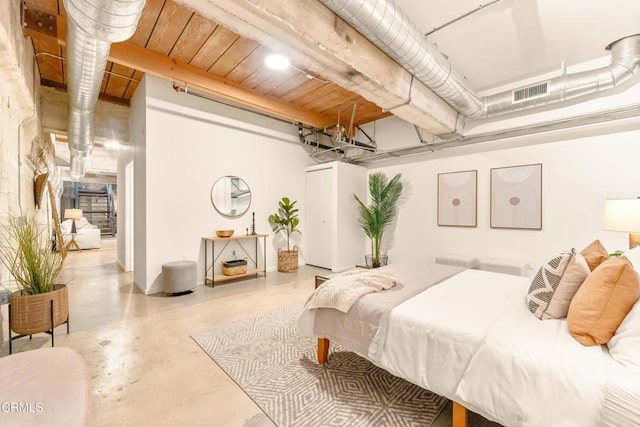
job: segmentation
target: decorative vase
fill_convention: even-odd
[[[278,250],[278,271],[287,273],[290,272],[294,272],[298,270],[298,250],[297,246],[294,246],[294,249],[290,251],[284,250]]]
[[[365,255],[365,264],[367,268],[376,268],[384,266],[386,266],[388,261],[388,256],[386,255],[381,255],[377,258],[370,254],[371,255]]]
[[[10,315],[10,329],[20,335],[30,335],[45,332],[52,331],[52,322],[54,328],[68,321],[69,308],[68,301],[68,289],[65,285],[56,284],[53,291],[45,293],[32,295],[22,295],[20,291],[13,292],[10,296],[9,317]],[[53,306],[53,314],[51,311]]]

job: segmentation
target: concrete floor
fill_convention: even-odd
[[[69,285],[71,333],[66,336],[64,326],[56,329],[56,346],[68,346],[80,352],[87,364],[91,379],[92,406],[91,411],[92,426],[107,426],[151,425],[158,426],[197,425],[240,427],[261,411],[253,402],[190,338],[191,334],[253,314],[268,311],[283,305],[304,300],[313,290],[313,276],[327,270],[304,266],[296,273],[268,273],[267,276],[221,284],[213,288],[199,285],[192,294],[173,297],[158,295],[144,296],[133,283],[132,274],[120,271],[117,266],[115,240],[104,240],[102,249],[70,253],[59,279]],[[33,338],[14,341],[14,352],[49,346],[51,337],[41,333]],[[451,426],[450,408],[446,408],[436,422],[435,427]],[[471,413],[470,426],[492,425]],[[0,357],[9,353],[6,340],[0,351]]]

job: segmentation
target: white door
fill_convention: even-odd
[[[134,164],[131,162],[125,166],[125,182],[126,190],[125,197],[126,199],[122,217],[124,217],[124,223],[126,223],[124,235],[125,239],[125,272],[133,271],[134,261],[134,210]]]
[[[305,255],[306,263],[310,265],[331,269],[332,247],[332,203],[333,199],[332,188],[332,180],[333,170],[328,168],[310,171],[306,171],[306,222]]]

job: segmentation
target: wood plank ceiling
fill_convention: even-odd
[[[340,122],[348,129],[354,103],[357,103],[354,125],[359,125],[391,115],[373,103],[316,75],[310,79],[302,63],[283,71],[274,71],[264,65],[264,58],[268,50],[254,41],[241,37],[223,26],[205,18],[170,0],[147,0],[137,30],[129,42],[182,63],[190,65],[211,74],[213,78],[223,78],[271,99],[282,101],[302,110],[307,110],[321,116],[327,128]],[[66,58],[66,47],[53,37],[48,37],[41,33],[28,32],[32,36],[43,85],[65,88],[67,82],[65,61],[58,57]],[[101,88],[101,98],[106,100],[128,103],[143,76],[143,72],[109,61]],[[26,0],[27,8],[62,17],[66,16],[62,0]]]

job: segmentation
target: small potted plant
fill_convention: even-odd
[[[22,336],[45,332],[51,333],[53,342],[53,329],[66,322],[68,331],[68,291],[66,285],[55,283],[63,264],[65,251],[57,252],[52,249],[51,242],[45,229],[37,225],[34,217],[27,218],[22,217],[11,217],[0,233],[0,260],[15,279],[18,289],[10,294],[10,330]]]
[[[403,189],[403,185],[401,181],[401,174],[396,174],[390,181],[382,171],[369,175],[369,190],[371,201],[369,206],[365,205],[358,196],[354,194],[355,199],[359,206],[360,217],[359,222],[366,235],[371,241],[371,255],[366,255],[365,260],[368,267],[376,268],[387,264],[387,256],[380,254],[382,238],[385,229],[393,220],[396,214],[397,208],[397,203],[401,195]]]
[[[287,197],[283,197],[279,202],[279,208],[277,212],[269,216],[268,220],[274,233],[283,232],[286,234],[287,242],[287,251],[278,249],[278,272],[293,272],[298,270],[298,249],[295,245],[292,251],[290,245],[290,238],[292,233],[301,233],[297,228],[299,223],[298,214],[298,209],[294,207],[297,201],[292,201]]]

